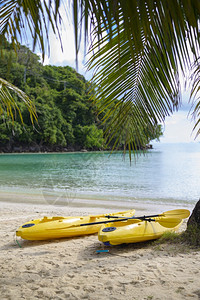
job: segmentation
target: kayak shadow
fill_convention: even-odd
[[[196,251],[197,248],[193,247],[186,247],[185,244],[179,244],[167,242],[158,244],[157,240],[153,240],[142,242],[125,244],[106,246],[101,242],[97,240],[91,245],[86,246],[79,251],[78,259],[83,261],[91,260],[95,260],[99,259],[100,260],[114,258],[114,257],[118,260],[117,258],[132,259],[130,260],[134,261],[142,257],[158,257],[156,256],[164,257],[168,256],[170,257],[174,257],[180,254]]]
[[[59,244],[66,243],[67,241],[76,240],[80,239],[82,237],[69,237],[67,238],[54,239],[42,240],[35,240],[33,241],[29,240],[25,240],[21,239],[20,241],[17,240],[19,244],[20,244],[22,248],[28,248],[41,246]]]
[[[129,258],[133,255],[137,255],[138,252],[146,252],[147,250],[151,251],[152,249],[152,241],[143,242],[131,244],[122,244],[114,246],[106,246],[101,243],[101,242],[97,241],[90,245],[84,247],[84,248],[80,249],[78,257],[79,260],[91,260],[102,259],[113,256],[120,257]]]
[[[0,251],[3,250],[10,250],[13,248],[17,248],[21,249],[38,247],[43,246],[53,245],[58,244],[65,243],[68,241],[74,240],[78,240],[82,237],[73,237],[58,239],[40,240],[25,240],[20,238],[16,238],[16,236],[14,236],[12,241],[10,241],[1,246],[0,247]]]

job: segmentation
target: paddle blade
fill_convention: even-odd
[[[172,228],[178,226],[181,222],[182,224],[182,219],[178,218],[174,218],[170,217],[171,218],[164,218],[163,216],[163,218],[156,220],[155,221],[159,223],[162,226],[168,228]]]
[[[186,209],[174,209],[176,210],[172,210],[165,212],[161,215],[159,216],[163,216],[169,218],[175,218],[184,219],[189,217],[190,215],[190,211]]]

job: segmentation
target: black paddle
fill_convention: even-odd
[[[109,215],[105,217],[110,218],[114,218],[116,219],[112,220],[103,221],[86,223],[66,226],[61,229],[64,229],[76,227],[94,225],[111,223],[116,222],[131,220],[136,220],[136,222],[140,222],[145,220],[151,222],[151,221],[155,222],[159,222],[162,226],[167,227],[173,227],[181,222],[181,220],[186,218],[190,216],[190,211],[185,209],[176,209],[178,210],[173,210],[165,212],[161,214],[137,217],[125,217],[113,216]],[[151,218],[156,218],[154,217],[162,217],[159,219],[153,219]]]
[[[149,215],[150,216],[132,217],[124,218],[116,216],[104,216],[108,218],[114,218],[117,220],[110,220],[106,221],[94,222],[81,224],[78,226],[85,226],[92,225],[105,224],[109,223],[125,221],[130,220],[134,220],[143,221],[145,220],[150,222],[152,221],[156,221],[157,220],[151,218],[158,217],[165,217],[173,219],[176,218],[183,219],[189,217],[190,213],[189,210],[183,209],[175,209],[177,210],[173,210],[165,212],[161,214]]]

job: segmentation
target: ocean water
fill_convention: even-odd
[[[107,152],[65,153],[47,154],[0,154],[0,192],[9,192],[33,194],[52,195],[65,201],[71,199],[106,200],[113,204],[117,202],[128,201],[133,202],[138,201],[146,203],[174,203],[178,205],[194,205],[200,197],[200,143],[182,144],[162,144],[156,143],[153,150],[150,150],[144,154],[139,151],[136,158],[132,157],[132,163],[130,164],[128,153],[125,157],[119,152],[111,154]]]

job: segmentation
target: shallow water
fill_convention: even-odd
[[[113,205],[116,201],[139,201],[160,204],[172,203],[194,205],[200,197],[200,186],[199,182],[200,174],[200,143],[193,143],[191,144],[155,144],[153,149],[144,154],[138,152],[138,157],[130,164],[128,154],[124,158],[122,153],[115,153],[111,155],[107,152],[67,153],[45,154],[4,154],[0,155],[0,191],[5,192],[31,193],[35,194],[52,195],[68,200],[74,198],[94,200],[95,199],[111,201]]]

